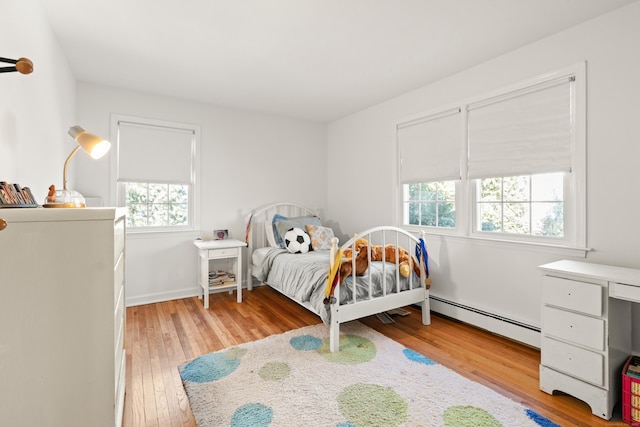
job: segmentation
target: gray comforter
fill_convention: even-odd
[[[315,311],[325,323],[329,323],[330,317],[330,310],[323,302],[329,267],[329,251],[312,251],[305,254],[291,254],[286,249],[272,248],[264,248],[258,253],[254,252],[253,261],[253,274],[256,278]],[[395,264],[378,262],[372,262],[364,276],[358,276],[356,281],[355,290],[357,300],[369,299],[369,286],[371,281],[371,296],[374,298],[383,295],[383,284],[387,293],[395,292],[396,270]],[[348,277],[340,288],[340,304],[348,304],[353,302],[353,287],[352,278]],[[409,289],[410,282],[408,278],[400,277],[400,290]],[[411,288],[419,287],[419,278],[412,272],[411,281]]]

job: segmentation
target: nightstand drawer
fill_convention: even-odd
[[[211,258],[216,258],[233,257],[238,255],[239,249],[240,248],[225,248],[221,249],[209,249],[208,252],[208,257]]]
[[[599,386],[604,386],[604,357],[603,355],[554,340],[547,337],[543,337],[542,342],[543,351],[541,360],[544,365],[571,375],[575,377]]]
[[[603,298],[603,288],[598,285],[589,283],[566,279],[548,276],[544,276],[543,281],[542,299],[544,304],[552,305],[596,316],[602,316]]]
[[[544,334],[553,336],[568,341],[598,350],[603,352],[605,341],[605,321],[602,319],[590,317],[545,306],[542,312],[542,330]]]

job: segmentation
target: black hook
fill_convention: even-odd
[[[17,71],[23,74],[30,74],[33,70],[33,65],[32,61],[27,58],[20,58],[17,60],[6,58],[0,57],[0,62],[15,64],[14,66],[8,67],[0,67],[0,73],[9,72],[13,72]]]

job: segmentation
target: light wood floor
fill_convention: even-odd
[[[197,297],[127,308],[126,353],[127,373],[124,418],[124,427],[153,426],[196,426],[176,366],[202,354],[305,326],[321,323],[318,317],[268,287],[259,287],[250,292],[244,290],[244,302],[237,305],[235,294],[211,294],[210,309],[205,310],[201,301]],[[473,380],[479,382],[516,401],[563,426],[623,426],[621,421],[605,421],[592,415],[588,405],[567,395],[548,395],[540,391],[538,385],[540,354],[538,350],[434,314],[431,326],[422,326],[418,309],[410,307],[412,313],[405,317],[395,316],[396,324],[384,325],[375,317],[365,318],[362,322],[408,347],[415,350]]]

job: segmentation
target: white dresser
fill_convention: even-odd
[[[539,266],[543,273],[540,384],[541,390],[551,394],[555,391],[562,391],[588,403],[593,414],[605,419],[611,418],[613,406],[621,399],[621,370],[632,349],[632,336],[631,301],[640,302],[640,270],[566,260]]]
[[[53,209],[34,208],[30,209],[0,209],[0,248],[0,425],[5,426],[92,427],[121,425],[124,401],[125,377],[124,333],[125,329],[125,289],[124,285],[125,209],[118,208]]]

